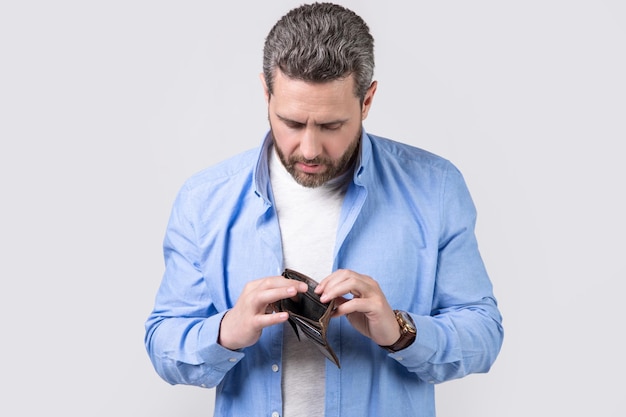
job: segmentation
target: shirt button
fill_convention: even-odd
[[[272,414],[272,417],[279,417],[279,413],[276,411],[275,410]]]
[[[235,358],[229,358],[229,362],[233,363],[237,361],[237,359]]]
[[[273,364],[271,368],[273,372],[278,372],[279,368],[280,367],[276,364]]]

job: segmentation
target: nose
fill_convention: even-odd
[[[300,142],[300,151],[303,157],[309,160],[313,159],[320,155],[322,151],[322,146],[321,141],[314,128],[308,127],[304,130],[302,138]]]

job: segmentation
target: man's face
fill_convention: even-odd
[[[358,149],[362,126],[362,122],[367,116],[376,87],[375,81],[368,91],[362,106],[358,97],[354,96],[354,83],[353,76],[324,83],[311,83],[286,77],[277,69],[275,76],[273,93],[270,97],[266,87],[265,90],[268,107],[268,115],[276,149],[283,164],[297,182],[305,187],[317,187],[345,172],[352,162],[352,158]]]

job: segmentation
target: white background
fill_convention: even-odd
[[[301,1],[232,2],[184,1],[15,1],[0,4],[0,260],[1,371],[3,386],[0,414],[15,416],[210,416],[214,391],[166,384],[153,371],[143,345],[144,322],[150,312],[162,271],[161,242],[174,195],[187,176],[226,157],[259,144],[268,126],[260,81],[262,43],[273,22]],[[477,233],[503,314],[506,333],[503,349],[491,372],[437,386],[439,417],[594,416],[625,416],[623,282],[626,277],[624,143],[626,136],[626,5],[618,0],[448,1],[343,1],[369,22],[376,42],[378,93],[365,126],[369,132],[417,145],[451,159],[464,173],[479,212]]]

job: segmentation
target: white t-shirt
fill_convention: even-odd
[[[309,276],[319,282],[332,272],[334,246],[341,207],[345,194],[347,174],[316,188],[309,188],[299,185],[287,171],[273,149],[270,158],[270,178],[280,226],[285,267],[295,270]],[[312,343],[298,340],[290,324],[285,323],[283,342],[282,384],[283,402],[283,417],[324,416],[325,376],[326,359]]]

